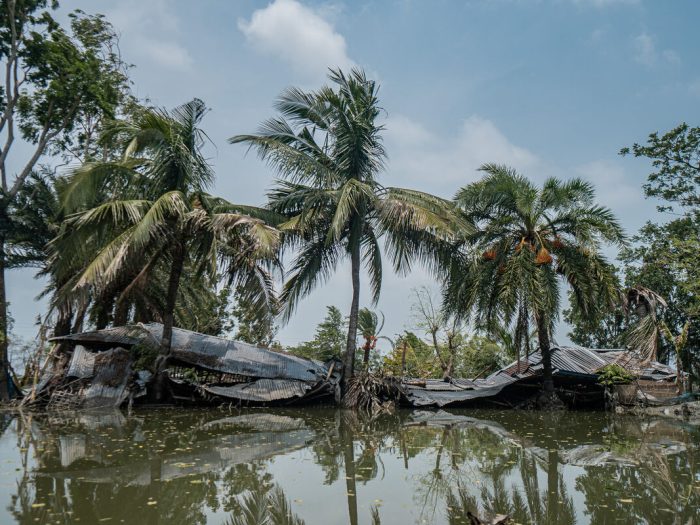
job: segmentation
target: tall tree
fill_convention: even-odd
[[[232,318],[232,322],[235,328],[234,339],[265,347],[270,347],[274,342],[274,338],[277,332],[277,327],[275,323],[275,319],[278,312],[278,306],[276,302],[270,305],[271,307],[262,311],[247,295],[244,290],[238,289],[236,295],[237,299],[231,311]]]
[[[288,348],[287,351],[295,355],[325,361],[340,356],[342,353],[347,336],[346,327],[346,323],[340,310],[334,306],[326,306],[327,312],[321,323],[317,326],[314,338],[310,341],[304,342],[297,346]]]
[[[234,205],[205,193],[215,177],[202,152],[206,136],[200,126],[207,109],[202,101],[196,99],[170,111],[154,109],[145,111],[132,121],[115,122],[106,136],[125,145],[121,162],[87,163],[77,170],[63,194],[66,209],[83,209],[86,203],[93,203],[107,185],[116,189],[110,200],[101,201],[86,211],[75,214],[67,225],[65,235],[59,240],[65,253],[78,253],[82,246],[98,246],[89,263],[70,284],[72,291],[90,288],[96,293],[116,286],[120,299],[149,287],[159,271],[166,276],[162,314],[163,329],[158,366],[159,373],[164,371],[170,352],[175,312],[184,268],[197,273],[206,272],[215,277],[221,273],[232,287],[243,289],[253,303],[262,309],[270,306],[272,295],[272,277],[268,268],[275,265],[279,238],[277,230],[250,214],[271,214],[251,207]],[[156,388],[157,395],[162,393],[160,379]]]
[[[462,328],[463,319],[440,307],[428,288],[424,287],[414,290],[414,302],[412,306],[413,316],[417,326],[430,338],[429,343],[433,348],[437,360],[442,371],[443,380],[448,381],[453,376],[458,355],[458,351],[463,341]]]
[[[341,260],[349,257],[351,266],[352,295],[344,360],[344,385],[353,376],[360,295],[361,270],[363,265],[369,274],[374,304],[379,299],[382,277],[381,238],[396,271],[407,271],[415,258],[428,262],[429,256],[422,241],[427,234],[450,233],[455,224],[449,203],[437,197],[417,191],[382,186],[377,179],[384,168],[385,152],[382,142],[383,127],[378,122],[381,111],[378,98],[378,86],[360,70],[354,70],[348,75],[339,70],[331,70],[329,77],[332,85],[310,93],[293,87],[283,92],[275,106],[282,116],[266,121],[257,134],[234,136],[230,142],[247,144],[278,171],[283,178],[269,195],[271,209],[289,219],[279,227],[285,234],[286,245],[297,250],[292,273],[282,292],[288,318],[298,302],[332,274]]]
[[[544,370],[544,391],[553,392],[550,338],[553,325],[559,314],[561,280],[574,290],[573,297],[583,315],[590,316],[603,304],[612,302],[617,294],[613,272],[600,251],[603,242],[621,245],[625,242],[623,231],[610,210],[595,204],[593,187],[579,178],[564,182],[550,177],[540,188],[514,170],[502,165],[486,164],[480,169],[486,174],[483,179],[462,188],[454,199],[469,221],[477,226],[476,233],[464,237],[464,244],[457,247],[445,286],[445,297],[448,310],[461,315],[472,315],[477,325],[491,331],[500,324],[510,325],[524,303],[534,318]]]
[[[380,335],[385,323],[385,318],[382,312],[377,313],[367,308],[363,308],[359,310],[358,321],[358,331],[365,341],[362,346],[363,356],[363,365],[365,369],[369,369],[369,365],[371,352],[375,350],[379,340],[383,339],[388,342],[393,346],[393,341],[387,336]]]
[[[692,127],[684,122],[675,128],[661,135],[657,132],[650,133],[646,144],[635,143],[632,147],[621,148],[620,154],[624,156],[631,154],[637,157],[644,157],[650,160],[655,171],[650,174],[644,187],[647,196],[661,198],[665,203],[659,207],[660,211],[690,212],[697,215],[700,204],[700,127]]]
[[[632,240],[632,246],[621,253],[621,259],[624,264],[626,284],[630,287],[641,286],[655,291],[667,301],[668,305],[660,314],[660,319],[675,335],[687,331],[687,344],[682,356],[684,370],[700,377],[700,300],[700,258],[697,253],[700,248],[700,128],[683,123],[668,131],[651,133],[645,143],[622,149],[620,154],[649,159],[652,169],[644,186],[645,195],[662,200],[657,209],[663,213],[669,213],[670,217],[667,223],[648,222]],[[668,338],[658,338],[659,359],[665,361],[675,352],[674,345]]]
[[[113,113],[115,105],[119,103],[120,88],[125,82],[123,65],[118,56],[107,49],[114,36],[108,24],[100,17],[89,17],[78,11],[72,15],[70,30],[63,29],[51,16],[50,10],[57,8],[57,2],[48,0],[6,0],[0,7],[0,61],[4,70],[0,92],[0,220],[0,361],[3,371],[0,375],[0,399],[6,400],[8,396],[7,379],[7,311],[5,274],[11,209],[18,195],[42,158],[48,154],[62,154],[83,135],[77,128],[79,121],[89,115],[94,118]],[[30,148],[16,148],[20,138]]]

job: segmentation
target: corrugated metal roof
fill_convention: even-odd
[[[528,358],[522,357],[518,368],[517,360],[484,379],[469,380],[454,380],[450,383],[439,380],[426,380],[424,387],[415,381],[405,381],[403,387],[407,400],[415,406],[444,406],[498,395],[506,386],[541,374],[543,369],[541,354],[535,351]],[[676,373],[670,367],[656,362],[650,363],[641,361],[634,353],[622,350],[598,350],[579,347],[568,347],[558,346],[552,348],[551,355],[553,375],[568,375],[585,376],[595,382],[599,368],[611,363],[617,363],[643,378],[673,377]],[[465,388],[457,387],[464,384]]]
[[[144,329],[147,325],[138,324],[111,328],[95,331],[84,332],[51,338],[50,341],[68,341],[90,343],[101,343],[112,344],[122,346],[132,346],[142,341],[145,335],[149,334],[149,331]]]
[[[67,377],[86,378],[91,378],[94,374],[95,361],[96,353],[88,352],[82,345],[76,345],[71,358],[66,374]]]
[[[602,359],[595,351],[580,347],[554,347],[551,353],[552,366],[555,370],[567,373],[572,373],[588,375],[595,374],[599,369],[607,364],[606,360]]]
[[[438,390],[431,390],[416,386],[410,386],[404,385],[404,392],[407,399],[413,406],[435,406],[442,407],[450,404],[464,402],[480,398],[484,398],[494,396],[501,392],[504,387],[516,381],[517,380],[504,374],[501,378],[489,382],[485,381],[481,383],[475,382],[477,384],[476,388],[470,389]]]
[[[311,388],[310,384],[300,381],[281,379],[261,379],[247,383],[242,383],[230,386],[204,386],[203,388],[206,392],[227,398],[247,401],[262,402],[269,402],[284,399],[291,399],[303,397]]]
[[[322,362],[298,357],[241,342],[174,328],[171,345],[172,357],[183,363],[219,372],[259,378],[278,379],[290,379],[311,382],[316,382],[328,376],[328,369]],[[151,323],[124,327],[120,327],[60,337],[54,340],[76,341],[86,345],[93,343],[102,345],[106,343],[131,346],[145,340],[154,345],[159,345],[162,337],[163,325],[156,323]]]

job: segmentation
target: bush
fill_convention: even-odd
[[[599,374],[598,381],[605,386],[628,384],[632,382],[635,378],[635,376],[629,373],[626,369],[619,365],[614,363],[605,366],[600,369]]]

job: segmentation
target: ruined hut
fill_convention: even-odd
[[[337,393],[340,371],[338,364],[332,361],[328,363],[306,359],[241,342],[174,328],[167,374],[168,390],[173,401],[185,404],[215,404],[257,405],[304,403],[326,399],[333,400]],[[51,339],[57,346],[41,377],[30,402],[50,409],[74,409],[117,407],[147,399],[155,360],[162,335],[162,324],[149,323],[74,334]]]
[[[575,408],[600,407],[606,403],[605,390],[599,381],[599,373],[606,365],[618,364],[633,376],[634,399],[651,404],[664,401],[677,395],[677,372],[670,367],[659,362],[646,360],[631,351],[618,349],[614,350],[559,346],[552,348],[553,377],[558,395],[569,406]],[[521,406],[530,400],[541,389],[543,370],[541,354],[536,352],[503,368],[482,379],[422,380],[404,380],[402,387],[407,402],[416,407],[476,406],[491,406],[512,407]]]

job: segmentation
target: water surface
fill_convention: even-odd
[[[235,410],[149,410],[127,415],[119,412],[65,415],[0,414],[0,523],[252,524],[333,524],[360,523],[405,524],[468,524],[467,512],[509,514],[519,523],[554,524],[700,524],[700,430],[674,421],[614,417],[608,414],[577,412],[545,413],[506,411],[403,411],[370,419],[346,411],[318,408]]]

